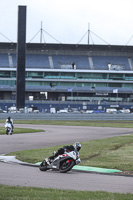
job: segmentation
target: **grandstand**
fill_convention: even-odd
[[[102,109],[109,105],[114,105],[132,108],[133,94],[133,46],[97,45],[55,44],[27,43],[26,45],[26,90],[25,97],[27,105],[36,105],[41,111],[44,107],[64,105],[64,107],[73,106],[82,107],[83,104],[87,105],[86,109],[102,107]],[[16,71],[17,67],[16,48],[16,43],[0,43],[0,106],[14,105],[16,97]],[[32,96],[33,101],[30,100]]]

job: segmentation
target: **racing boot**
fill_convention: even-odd
[[[49,158],[46,158],[45,160],[48,165],[52,164],[51,163]]]

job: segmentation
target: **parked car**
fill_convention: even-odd
[[[121,111],[121,112],[126,114],[130,113],[130,109],[124,109],[119,111]]]
[[[90,114],[93,113],[94,110],[86,110],[85,114],[86,113]]]
[[[94,110],[93,113],[105,113],[105,111],[101,110]]]
[[[113,108],[107,108],[106,111],[106,113],[113,114],[117,112],[117,109]]]
[[[68,111],[64,109],[62,110],[57,111],[57,113],[68,113]]]

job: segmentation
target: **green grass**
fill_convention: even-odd
[[[104,139],[100,139],[91,141],[81,142],[82,146],[80,153],[80,157],[82,161],[80,165],[89,166],[100,167],[118,169],[124,171],[133,171],[133,134],[129,135],[116,137]],[[42,149],[36,149],[32,150],[20,151],[13,153],[8,154],[11,155],[16,155],[17,159],[27,162],[34,163],[41,161],[45,158],[51,155],[52,155],[53,151],[56,150],[62,146],[57,146],[55,147],[50,147]]]
[[[97,191],[98,192],[82,191],[64,190],[39,188],[31,187],[22,187],[16,186],[18,187],[0,185],[0,200],[43,200],[41,199],[48,200],[82,200],[80,199],[87,200],[132,200],[133,198],[133,194],[125,194],[113,193]]]
[[[14,128],[14,130],[13,134],[27,133],[41,132],[44,132],[44,130],[38,129],[22,128]],[[6,131],[4,127],[0,127],[0,135],[6,134]]]
[[[74,121],[58,120],[14,120],[15,124],[33,124],[50,125],[57,125],[74,126],[89,126],[106,127],[114,127],[129,128],[133,128],[133,121],[91,121],[85,120],[87,121],[80,120]],[[0,119],[0,123],[2,123],[5,121],[1,120]]]
[[[133,171],[133,167],[132,163],[133,157],[133,135],[125,135],[127,136],[122,136],[111,138],[99,140],[96,140],[85,142],[82,143],[83,150],[81,150],[81,155],[82,161],[83,159],[82,165],[88,166],[94,166],[98,167],[109,168],[118,169],[124,171]]]
[[[89,120],[85,121],[81,120],[77,121],[72,121],[56,120],[50,120],[44,121],[46,120],[32,121],[23,121],[19,120],[15,123],[20,123],[37,124],[52,125],[56,125],[73,126],[87,126],[104,127],[113,127],[118,128],[116,127],[127,128],[133,128],[133,121],[87,121]]]

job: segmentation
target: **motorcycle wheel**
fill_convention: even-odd
[[[39,168],[42,172],[43,171],[49,170],[47,168],[47,165],[45,161],[44,161],[40,164]]]
[[[70,171],[75,164],[74,160],[66,160],[63,162],[62,163],[60,166],[59,171],[62,173],[67,173],[65,172]]]

